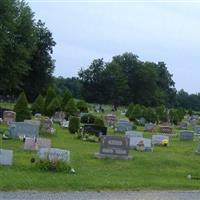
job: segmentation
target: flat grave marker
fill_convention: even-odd
[[[152,140],[150,139],[138,137],[130,137],[130,149],[133,149],[143,151],[153,151]]]
[[[191,131],[181,131],[180,134],[180,140],[183,141],[192,141],[194,138],[194,133]]]
[[[125,136],[130,137],[143,137],[143,133],[139,131],[126,131],[125,134]]]

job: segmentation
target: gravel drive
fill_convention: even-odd
[[[137,192],[126,191],[108,192],[103,192],[105,191],[99,192],[48,192],[26,191],[19,191],[17,192],[0,192],[0,200],[29,200],[27,199],[34,200],[200,200],[200,191],[157,191],[147,192],[143,191]]]

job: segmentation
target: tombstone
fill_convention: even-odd
[[[161,135],[152,135],[152,144],[155,145],[161,145],[164,140],[167,140],[169,143],[169,136]]]
[[[187,122],[181,122],[178,126],[179,129],[185,130],[189,127],[188,126]]]
[[[39,133],[39,126],[36,124],[29,123],[25,122],[12,122],[10,125],[9,131],[10,137],[14,138],[26,136],[24,137],[30,137],[35,138],[33,137],[38,137]]]
[[[107,122],[108,126],[114,126],[117,120],[117,119],[116,115],[112,114],[109,114],[105,116],[106,124]]]
[[[146,123],[144,129],[146,131],[147,131],[151,132],[155,130],[156,126],[155,124],[151,123]]]
[[[26,150],[37,150],[41,148],[51,148],[51,141],[50,139],[40,138],[27,138],[25,139],[24,148]]]
[[[192,141],[194,138],[194,133],[191,131],[181,131],[180,134],[180,140],[183,141]]]
[[[143,151],[153,151],[153,148],[151,139],[144,138],[138,137],[130,137],[130,142],[129,146],[130,144],[130,149],[133,149],[138,150],[141,144],[143,144]],[[142,150],[141,148],[140,150]]]
[[[144,119],[146,118],[142,117],[141,118],[137,120],[140,125],[145,125],[146,120]]]
[[[42,131],[52,134],[55,132],[54,128],[53,127],[53,123],[51,119],[47,117],[43,119],[41,123]]]
[[[61,127],[64,128],[68,128],[69,126],[69,121],[63,120],[61,123]]]
[[[126,160],[132,159],[132,156],[129,156],[129,138],[125,137],[115,136],[102,136],[101,138],[100,149],[99,153],[97,153],[94,155],[98,158],[106,158],[117,159],[115,158],[122,159],[128,159]]]
[[[198,154],[200,154],[200,142],[199,140],[196,152]]]
[[[196,125],[194,129],[195,129],[195,133],[200,134],[200,125]]]
[[[119,132],[124,132],[129,131],[133,129],[133,124],[130,122],[126,120],[119,120],[116,126],[116,131]]]
[[[12,111],[10,110],[5,108],[1,108],[0,106],[0,118],[4,119],[3,118],[3,115],[4,111]]]
[[[10,165],[10,167],[13,163],[13,151],[12,150],[8,150],[0,149],[0,165]]]
[[[103,135],[107,135],[107,127],[99,126],[101,125],[91,124],[84,124],[83,129],[83,134],[87,133],[89,134],[96,135],[94,136],[99,137]]]
[[[4,111],[3,114],[3,121],[8,124],[12,123],[10,122],[15,122],[16,118],[16,113],[12,111]]]
[[[52,162],[60,160],[64,162],[69,163],[70,161],[70,151],[62,149],[54,148],[41,148],[38,150],[38,154],[37,154],[39,159],[41,160],[45,160],[54,161]]]
[[[41,118],[42,116],[42,114],[38,113],[37,113],[33,116],[36,118]]]
[[[65,118],[65,112],[62,111],[58,111],[57,113],[56,111],[53,117],[53,121],[56,122],[62,122]]]
[[[130,137],[143,137],[143,133],[139,131],[126,131],[125,134],[125,136]]]
[[[32,124],[34,124],[40,127],[40,123],[41,124],[39,120],[24,120],[24,122]]]
[[[160,128],[160,132],[164,134],[172,134],[172,128],[173,127],[169,126],[160,125],[159,128]]]

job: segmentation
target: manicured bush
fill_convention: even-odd
[[[104,120],[99,117],[95,117],[94,124],[101,126],[105,126],[104,121]]]
[[[74,116],[77,114],[77,109],[76,104],[73,98],[71,98],[68,102],[66,106],[65,105],[65,110],[67,117]]]
[[[88,114],[81,117],[81,123],[88,124],[86,123],[90,124],[94,124],[95,120],[95,116],[91,114]]]
[[[56,94],[55,90],[51,87],[49,87],[47,91],[46,97],[45,100],[45,114],[47,112],[47,108],[52,101],[56,96]]]
[[[64,94],[62,98],[62,102],[61,106],[63,110],[64,110],[64,109],[68,102],[72,97],[72,94],[71,93],[67,88],[64,92]]]
[[[22,92],[18,98],[18,99],[15,105],[14,110],[16,113],[16,121],[24,121],[26,119],[31,119],[31,113],[28,107],[28,103],[27,98],[24,92]]]
[[[43,114],[44,112],[44,106],[45,104],[44,99],[40,94],[35,100],[33,104],[32,105],[32,113],[34,114],[39,113]]]
[[[61,109],[61,107],[59,99],[56,97],[51,101],[51,102],[47,108],[46,110],[46,114],[49,116],[55,115],[53,114],[57,111],[60,111]]]
[[[88,107],[86,102],[82,100],[81,100],[77,102],[77,107],[81,113],[82,112],[87,113],[88,111]]]
[[[80,125],[80,119],[77,117],[71,116],[69,122],[69,132],[71,133],[75,133],[79,131]]]

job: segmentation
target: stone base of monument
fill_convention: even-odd
[[[128,160],[132,160],[133,158],[133,156],[126,156],[122,155],[124,156],[118,155],[111,155],[107,154],[95,153],[95,157],[99,159],[106,159],[104,158],[115,159]]]

